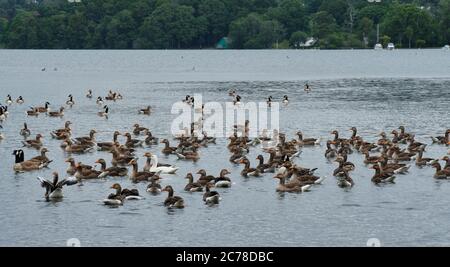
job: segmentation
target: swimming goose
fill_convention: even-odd
[[[256,168],[262,173],[271,172],[275,172],[275,167],[272,165],[268,163],[264,163],[264,157],[262,155],[258,155],[256,159],[257,161],[258,159],[259,163],[257,167]]]
[[[216,191],[211,191],[210,188],[214,185],[210,184],[207,184],[205,187],[206,192],[205,192],[203,196],[203,200],[205,203],[206,204],[210,205],[219,204],[220,196],[220,194]]]
[[[285,105],[287,105],[289,102],[288,96],[286,95],[284,95],[283,98],[282,103]]]
[[[155,195],[161,193],[162,189],[161,185],[162,184],[158,183],[159,177],[155,177],[151,179],[151,183],[147,186],[147,190],[146,191],[150,193]]]
[[[151,131],[147,129],[145,132],[146,136],[145,141],[144,139],[145,144],[146,144],[150,146],[150,145],[154,145],[158,144],[158,138],[154,137],[151,132]]]
[[[151,111],[151,106],[146,106],[148,107],[139,110],[139,114],[150,115]]]
[[[7,115],[6,112],[7,108],[3,106],[0,105],[0,122],[4,122],[2,121],[6,120]]]
[[[23,150],[14,150],[12,154],[13,155],[15,156],[15,163],[13,166],[13,170],[16,172],[21,172],[37,170],[47,167],[50,162],[42,163],[35,161],[27,160],[26,162],[24,159],[24,154]]]
[[[166,207],[171,208],[184,208],[184,199],[178,196],[174,196],[174,191],[172,187],[173,186],[167,185],[162,191],[168,192],[168,197],[165,199],[164,204]]]
[[[139,124],[134,124],[133,127],[134,127],[133,132],[133,134],[138,135],[142,134],[141,133],[141,132],[145,132],[148,131],[148,128],[142,127],[141,128]]]
[[[354,182],[352,178],[349,175],[347,171],[344,171],[343,173],[343,177],[339,178],[338,181],[338,186],[343,188],[352,187],[354,186]]]
[[[347,156],[341,155],[336,158],[335,162],[339,162],[339,166],[334,170],[333,174],[334,176],[343,177],[345,171],[348,172],[352,171],[355,169],[355,165],[353,163],[349,162],[347,162],[346,157]]]
[[[41,177],[37,177],[42,187],[46,189],[45,195],[44,196],[48,202],[51,199],[59,199],[63,198],[63,196],[62,189],[64,185],[69,185],[67,186],[73,185],[78,183],[79,182],[75,179],[64,179],[60,181],[59,180],[59,176],[57,172],[53,172],[53,181],[50,181],[46,179]]]
[[[400,132],[398,136],[400,140],[402,140],[410,138],[413,135],[409,133],[406,133],[405,128],[404,126],[399,126],[399,128],[397,128],[401,131]]]
[[[19,96],[16,101],[17,104],[23,104],[24,102],[24,100],[22,96]]]
[[[336,130],[334,130],[330,133],[335,136],[333,140],[332,139],[331,144],[338,145],[340,145],[344,139],[340,138],[339,137],[339,132]]]
[[[27,123],[24,123],[24,125],[22,129],[20,131],[20,135],[26,138],[27,137],[31,135],[31,131],[28,128]]]
[[[80,154],[89,152],[93,150],[94,149],[91,145],[77,144],[73,144],[73,142],[69,139],[71,138],[66,138],[68,139],[65,139],[66,146],[65,146],[64,150],[69,153],[76,153]]]
[[[436,171],[434,175],[434,178],[439,179],[445,179],[450,178],[450,169],[442,169],[442,168],[439,162],[434,162],[432,165],[432,167],[436,169]]]
[[[97,133],[96,130],[92,129],[89,133],[89,136],[78,137],[73,139],[77,144],[90,145],[96,144],[95,143],[95,134]]]
[[[126,189],[122,189],[120,185],[121,184],[115,183],[109,188],[114,189],[117,191],[115,193],[111,193],[107,198],[107,199],[102,200],[105,205],[122,205],[125,199],[126,200],[137,200],[142,199],[137,189],[130,189],[132,190]]]
[[[195,173],[200,175],[196,182],[200,183],[203,186],[214,181],[215,179],[216,178],[212,175],[207,175],[205,170],[203,169],[201,169]]]
[[[450,129],[447,129],[443,136],[439,136],[433,137],[432,135],[432,141],[433,143],[444,144],[449,144],[450,142]]]
[[[124,135],[127,139],[125,145],[125,146],[129,148],[133,148],[137,147],[142,146],[143,142],[142,140],[134,139],[132,139],[132,137],[130,133],[125,133]]]
[[[176,154],[179,159],[186,160],[193,160],[194,162],[198,160],[200,157],[199,153],[198,152],[199,145],[194,143],[190,151],[184,151],[184,148],[182,148],[182,151],[178,152],[176,152]]]
[[[438,160],[431,158],[423,158],[424,147],[420,147],[422,148],[418,151],[418,154],[416,158],[415,165],[421,167],[426,165],[430,165]]]
[[[5,101],[7,105],[11,105],[13,103],[12,98],[8,93],[6,100]]]
[[[260,172],[259,170],[255,168],[251,168],[250,165],[250,161],[245,157],[243,157],[239,162],[240,164],[244,164],[244,168],[241,172],[241,175],[245,177],[251,176],[255,176],[256,177],[260,176]]]
[[[176,172],[179,168],[175,166],[164,166],[158,165],[158,157],[154,154],[152,154],[151,157],[152,165],[150,169],[150,172],[160,172],[166,174],[175,174]]]
[[[87,98],[91,99],[93,96],[93,94],[91,93],[93,93],[91,89],[89,89],[86,95]]]
[[[234,99],[233,103],[235,106],[239,106],[241,103],[241,96],[240,95],[236,95],[235,97],[235,101]]]
[[[117,131],[116,130],[113,134],[113,141],[111,142],[97,142],[96,144],[98,148],[98,150],[109,151],[111,151],[112,147],[118,144],[117,140],[119,135],[121,135],[121,133]]]
[[[38,110],[36,108],[32,107],[30,107],[30,110],[27,110],[26,113],[27,116],[33,116],[37,117],[39,114]]]
[[[299,146],[308,146],[319,145],[321,140],[320,139],[322,138],[308,138],[304,139],[303,137],[303,133],[300,131],[298,131],[297,134],[299,140],[298,143]]]
[[[327,141],[326,147],[327,145],[327,150],[325,152],[325,157],[329,159],[334,158],[336,157],[338,153],[336,149],[331,147],[331,141]]]
[[[161,172],[156,173],[154,172],[139,172],[138,169],[138,164],[137,159],[133,159],[127,164],[133,167],[132,172],[130,178],[132,181],[132,182],[136,183],[144,181],[149,181],[154,177],[159,177],[159,175]]]
[[[46,149],[45,147],[41,149],[40,154],[39,156],[34,157],[30,159],[30,161],[34,161],[40,163],[46,163],[47,165],[53,161],[51,160],[47,157],[46,153],[49,152],[47,148]]]
[[[78,162],[76,166],[76,173],[75,171],[74,177],[75,177],[80,180],[87,179],[97,179],[101,173],[101,172],[94,169],[83,168],[83,166],[81,162]]]
[[[98,112],[97,114],[99,117],[103,117],[108,118],[109,110],[109,108],[106,104],[103,108],[103,111]]]
[[[0,133],[0,140],[6,139],[5,138],[5,137],[3,133]],[[3,127],[4,126],[0,125],[0,129],[3,129]]]
[[[165,146],[162,150],[162,153],[167,154],[174,154],[176,152],[177,148],[175,147],[170,147],[169,141],[166,139],[164,139],[160,142],[166,145]]]
[[[368,151],[365,151],[364,153],[365,157],[364,162],[366,164],[375,164],[382,160],[382,156],[370,156]]]
[[[445,156],[442,158],[440,159],[446,162],[446,163],[444,167],[444,169],[450,169],[450,158],[449,156]]]
[[[66,101],[66,105],[71,106],[73,106],[75,103],[73,99],[73,96],[71,94],[68,96],[68,100]]]
[[[96,103],[100,106],[102,106],[104,103],[103,99],[101,99],[103,98],[99,96],[96,101]]]
[[[152,160],[152,156],[153,154],[149,152],[146,152],[143,156],[147,158],[146,162],[143,169],[146,172],[150,172],[150,170],[153,164]],[[167,164],[161,163],[158,162],[158,166],[157,167],[163,166],[167,167],[171,167],[172,166],[171,164]]]
[[[222,188],[227,188],[231,187],[232,183],[230,178],[226,177],[227,174],[232,174],[226,169],[222,169],[220,172],[219,177],[215,178],[214,183],[215,187]]]
[[[49,117],[63,117],[64,115],[64,107],[60,107],[59,110],[60,111],[48,111],[47,114]]]
[[[272,99],[272,96],[269,96],[266,102],[268,107],[271,107],[272,101],[273,97]]]
[[[296,192],[296,193],[308,191],[311,187],[312,185],[307,183],[303,183],[297,180],[289,181],[291,182],[286,183],[286,178],[283,174],[279,173],[272,178],[279,179],[279,183],[276,189],[277,192]]]
[[[27,147],[31,147],[34,148],[39,149],[41,148],[43,144],[41,140],[43,136],[41,134],[37,134],[35,139],[26,140],[22,141],[22,144]]]
[[[123,177],[127,175],[128,173],[128,169],[124,167],[113,166],[108,168],[106,168],[106,161],[103,159],[99,159],[94,163],[97,163],[101,165],[101,174],[97,177],[102,178],[103,178],[107,176],[118,177]]]
[[[55,130],[50,133],[53,138],[61,138],[61,135],[63,135],[63,133],[67,133],[69,135],[71,134],[71,130],[70,125],[73,123],[70,121],[66,121],[64,127],[64,128],[59,129]]]
[[[31,109],[35,109],[38,111],[36,112],[43,113],[47,113],[49,111],[49,107],[50,103],[49,102],[45,102],[45,105],[43,107],[39,107],[33,108]]]
[[[375,166],[374,164],[371,168],[375,170],[375,173],[372,178],[372,182],[376,184],[383,183],[393,183],[395,178],[396,178],[392,173],[382,172],[380,167],[377,163]]]
[[[194,182],[194,178],[192,174],[193,173],[188,173],[185,178],[186,179],[188,179],[188,183],[184,188],[185,191],[192,192],[202,192],[203,190],[203,186],[202,184],[198,182]]]
[[[74,175],[76,173],[77,169],[77,165],[74,158],[71,157],[65,160],[66,163],[69,163],[69,167],[66,169],[66,173],[70,175]],[[80,166],[84,169],[90,170],[94,167],[88,165],[80,164]]]

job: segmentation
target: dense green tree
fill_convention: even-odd
[[[7,47],[12,48],[37,48],[38,46],[37,25],[37,21],[35,12],[19,10],[10,25],[6,38]]]
[[[299,48],[301,43],[305,43],[307,39],[308,35],[305,32],[299,31],[292,33],[290,37],[289,42],[290,47],[295,48]]]
[[[329,13],[325,11],[320,11],[312,15],[311,26],[311,30],[313,35],[318,38],[323,38],[332,33],[336,31],[337,27],[336,21],[334,17]]]
[[[443,44],[450,44],[450,0],[441,0],[439,3],[439,16],[440,20],[439,25],[440,30],[441,42]]]
[[[276,8],[272,8],[268,10],[268,15],[271,19],[275,19],[281,23],[286,30],[286,34],[287,33],[289,37],[293,32],[298,31],[303,31],[307,30],[307,25],[306,8],[303,0],[281,0],[279,4]]]

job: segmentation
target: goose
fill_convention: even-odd
[[[70,175],[74,175],[75,174],[77,170],[77,166],[78,164],[76,163],[74,158],[71,157],[65,160],[66,163],[69,163],[69,167],[66,169],[66,173]],[[88,170],[92,170],[93,167],[88,165],[80,164],[79,164],[82,168]]]
[[[24,102],[24,100],[22,96],[19,96],[16,101],[17,104],[23,104]]]
[[[3,133],[0,133],[0,140],[6,139],[5,138],[5,137]],[[4,126],[0,125],[0,129],[3,129],[3,127]]]
[[[158,180],[157,177],[151,179],[151,183],[147,186],[147,190],[146,191],[150,193],[155,195],[161,193],[162,189],[161,185],[158,182],[159,178]]]
[[[289,102],[288,96],[286,95],[284,95],[283,98],[282,103],[285,105],[287,105]]]
[[[87,98],[91,99],[93,96],[93,94],[91,93],[93,93],[91,89],[89,89],[86,95],[86,99]]]
[[[308,93],[312,90],[311,89],[310,86],[307,82],[304,87],[304,91]]]
[[[130,154],[125,154],[121,153],[118,146],[116,145],[112,147],[113,148],[109,151],[112,153],[112,160],[111,162],[113,166],[120,165],[125,166],[123,165],[128,165],[130,161],[134,159],[134,156]]]
[[[129,148],[133,148],[137,147],[142,146],[143,142],[142,140],[134,139],[132,139],[132,137],[130,133],[125,133],[124,135],[127,139],[125,146]]]
[[[250,161],[245,157],[243,157],[239,162],[240,164],[244,164],[244,168],[241,172],[241,175],[245,177],[251,176],[255,176],[256,177],[260,176],[260,172],[259,170],[255,168],[251,168],[250,165]]]
[[[60,107],[59,111],[48,111],[47,114],[48,116],[53,117],[63,117],[64,115],[64,109],[65,109],[64,107]]]
[[[380,167],[377,163],[375,166],[374,164],[371,168],[375,170],[375,173],[371,180],[372,180],[372,182],[376,184],[383,183],[393,183],[395,178],[396,178],[392,173],[382,172]]]
[[[96,101],[96,103],[100,106],[102,106],[104,103],[103,99],[101,99],[103,98],[99,96]]]
[[[111,193],[107,198],[107,199],[102,200],[105,205],[122,205],[125,199],[126,200],[137,200],[142,199],[137,189],[130,189],[132,190],[126,189],[122,189],[122,188],[119,183],[115,183],[109,188],[114,189],[117,191],[115,193]]]
[[[185,178],[186,179],[188,179],[188,183],[184,188],[185,191],[192,192],[202,192],[203,190],[203,186],[202,184],[198,182],[194,182],[194,178],[192,174],[193,173],[188,173]]]
[[[308,138],[304,139],[303,137],[303,133],[300,131],[298,131],[297,134],[299,140],[298,143],[299,146],[308,146],[319,145],[321,140],[320,139],[322,138]]]
[[[95,143],[95,134],[97,133],[96,130],[92,129],[89,133],[89,136],[78,137],[73,139],[77,144],[92,145]]]
[[[307,183],[303,183],[297,180],[294,180],[288,183],[286,183],[286,178],[283,174],[279,173],[272,178],[279,179],[279,183],[276,189],[277,192],[297,192],[295,193],[305,192],[309,191],[312,185]]]
[[[150,170],[153,164],[152,160],[152,156],[153,154],[149,152],[146,152],[143,156],[147,158],[146,162],[143,169],[144,169],[145,172],[150,172]],[[168,167],[173,166],[169,164],[159,163],[158,161],[158,166],[156,167],[164,166]]]
[[[66,105],[71,106],[73,106],[75,103],[73,99],[73,96],[71,94],[68,96],[68,100],[66,101]]]
[[[49,102],[45,102],[45,105],[42,107],[38,107],[34,108],[38,111],[36,112],[42,113],[46,113],[50,110],[49,107],[50,103]]]
[[[443,136],[439,136],[435,137],[431,136],[432,141],[433,143],[444,144],[448,144],[450,141],[450,129],[447,129]]]
[[[352,178],[349,175],[347,171],[344,171],[343,173],[343,177],[339,178],[338,181],[338,186],[344,188],[352,187],[354,186],[354,182]]]
[[[22,141],[22,143],[24,146],[34,148],[39,149],[41,148],[43,144],[41,140],[43,136],[41,134],[37,134],[35,139],[26,140]]]
[[[22,124],[24,125],[22,129],[20,131],[20,135],[26,138],[31,135],[31,131],[29,129],[27,125],[27,123]]]
[[[98,150],[102,150],[111,151],[111,150],[118,142],[117,140],[119,135],[121,135],[121,133],[117,131],[116,130],[113,134],[113,141],[111,142],[97,142],[96,144],[98,148]]]
[[[138,124],[134,124],[133,127],[134,127],[133,132],[133,134],[138,135],[142,134],[140,133],[143,132],[147,132],[148,130],[148,128],[142,127]]]
[[[331,147],[331,141],[327,141],[326,145],[327,147],[326,151],[325,152],[325,157],[329,159],[334,158],[338,155],[338,153],[336,149]]]
[[[160,142],[166,145],[165,146],[162,150],[162,153],[167,154],[172,154],[176,153],[177,148],[175,147],[170,147],[169,141],[166,139],[164,139]]]
[[[231,187],[232,183],[230,178],[226,177],[227,174],[232,174],[226,169],[222,169],[220,172],[219,177],[215,178],[214,183],[215,187],[220,188],[227,188]]]
[[[175,166],[158,166],[158,158],[156,155],[152,154],[151,157],[152,163],[152,167],[150,168],[150,172],[159,172],[167,174],[175,174],[176,172],[179,168]]]
[[[181,152],[176,152],[176,154],[179,159],[186,160],[193,160],[194,162],[198,160],[200,157],[200,156],[197,150],[198,150],[199,146],[198,144],[193,144],[192,146],[192,150],[190,151],[184,151],[184,147]]]
[[[99,117],[103,117],[108,118],[109,110],[109,108],[106,104],[103,108],[104,110],[97,113],[97,114]]]
[[[11,95],[8,94],[5,102],[6,102],[7,105],[11,105],[13,103]]]
[[[436,169],[436,171],[434,175],[434,178],[439,179],[445,179],[450,178],[450,169],[442,169],[442,168],[439,162],[434,162],[432,165],[432,167]]]
[[[330,133],[335,136],[333,140],[332,139],[331,144],[338,145],[340,145],[344,139],[340,138],[339,137],[339,132],[336,130],[334,130]]]
[[[76,171],[74,175],[77,179],[82,180],[87,179],[85,180],[92,179],[97,179],[101,173],[101,172],[94,169],[83,168],[83,166],[81,162],[78,162],[76,166]]]
[[[197,180],[197,182],[201,184],[203,186],[214,181],[216,179],[215,177],[211,175],[207,175],[205,170],[204,169],[201,169],[195,173],[200,175],[200,176]]]
[[[262,155],[258,155],[256,159],[257,161],[258,159],[259,163],[257,167],[256,168],[262,173],[269,172],[273,172],[275,171],[275,167],[272,165],[268,163],[264,163],[264,157]]]
[[[144,139],[145,144],[151,146],[149,145],[154,145],[158,144],[158,138],[154,137],[151,132],[151,131],[147,129],[145,132],[146,136],[145,141]]]
[[[236,95],[235,97],[235,101],[234,99],[233,103],[235,106],[240,106],[241,102],[241,96],[240,95]]]
[[[13,166],[13,170],[16,172],[23,172],[37,170],[41,169],[48,166],[49,162],[45,163],[40,163],[36,161],[24,160],[24,154],[23,150],[14,150],[12,154],[13,155],[15,156],[15,162]]]
[[[106,168],[106,161],[103,159],[99,159],[94,163],[97,163],[101,165],[101,174],[97,177],[99,178],[103,178],[107,176],[118,177],[123,177],[127,175],[128,173],[128,169],[124,167],[113,166],[108,168]]]
[[[206,192],[205,192],[203,196],[203,200],[205,203],[206,204],[210,205],[219,204],[220,196],[220,194],[216,191],[211,191],[210,188],[214,185],[210,184],[207,184],[205,187]]]
[[[228,92],[228,95],[234,97],[236,94],[236,90],[232,89]]]
[[[40,154],[39,156],[34,157],[30,159],[30,161],[34,161],[40,163],[46,163],[48,164],[52,162],[53,161],[49,159],[46,154],[46,153],[50,151],[45,147],[41,149]]]
[[[72,144],[74,143],[68,138],[65,140],[66,144],[64,150],[69,153],[78,153],[80,154],[89,152],[93,150],[94,149],[93,147],[89,145],[77,144]]]
[[[444,167],[444,169],[450,169],[450,158],[449,156],[445,156],[442,158],[440,159],[446,162],[446,163]]]
[[[418,154],[416,158],[415,165],[421,167],[426,165],[430,165],[438,160],[431,158],[423,158],[424,147],[422,146],[420,150],[419,149]]]
[[[30,110],[28,110],[25,112],[27,116],[32,116],[37,117],[39,114],[38,110],[36,108],[32,107],[30,107]]]
[[[148,107],[139,110],[139,114],[150,115],[151,111],[151,106],[146,106]]]
[[[164,204],[166,207],[171,208],[180,208],[180,209],[184,208],[184,199],[178,196],[174,196],[174,191],[172,187],[173,186],[167,185],[162,191],[168,192],[168,197],[165,199]]]
[[[73,123],[70,121],[66,121],[64,127],[64,128],[59,129],[55,130],[50,133],[53,138],[57,138],[61,136],[64,133],[68,133],[69,135],[71,134],[71,130],[70,125]]]
[[[75,179],[64,179],[60,181],[59,180],[59,176],[57,172],[53,172],[53,181],[50,181],[46,179],[41,177],[37,177],[42,187],[46,189],[45,195],[44,196],[47,201],[50,201],[50,199],[59,199],[63,198],[63,196],[62,189],[64,185],[69,185],[67,186],[73,185],[78,183],[79,182]]]
[[[365,157],[364,162],[366,164],[376,164],[380,161],[382,160],[382,156],[370,156],[368,151],[365,151],[364,153]]]
[[[138,169],[138,164],[137,159],[132,159],[128,164],[128,165],[133,167],[132,172],[130,177],[132,181],[132,182],[137,183],[143,181],[149,181],[153,178],[155,177],[159,177],[159,176],[161,172],[156,172],[158,173],[152,172],[139,172]]]
[[[7,113],[7,107],[1,106],[0,104],[0,122],[4,122],[2,121],[6,120],[7,115],[6,111]]]

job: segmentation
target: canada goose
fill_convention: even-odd
[[[24,102],[24,100],[22,96],[19,96],[16,101],[16,103],[21,104],[25,103]]]
[[[27,137],[31,135],[31,131],[28,128],[27,123],[24,123],[24,127],[20,130],[20,135],[26,138]]]
[[[64,107],[60,107],[59,111],[48,111],[47,114],[48,116],[53,117],[63,117],[64,115],[64,109],[65,109]]]
[[[101,104],[102,106],[104,102],[102,98],[102,97],[99,96],[96,101],[97,104],[101,106]]]
[[[47,113],[49,111],[49,107],[50,103],[49,102],[45,102],[45,105],[42,107],[38,107],[34,108],[38,111],[36,112],[43,113]]]
[[[151,106],[146,106],[148,107],[139,110],[139,113],[142,114],[146,115],[150,115],[151,111]]]
[[[73,106],[75,103],[73,99],[73,96],[71,94],[68,96],[68,100],[66,101],[66,105],[71,106]]]
[[[13,103],[11,95],[8,94],[6,100],[5,101],[7,105],[11,105]]]
[[[89,89],[86,95],[87,98],[91,99],[93,96],[92,91],[93,90]]]
[[[13,170],[16,172],[23,172],[37,170],[47,167],[50,162],[42,163],[35,161],[27,160],[26,162],[24,159],[24,151],[22,150],[14,150],[12,154],[13,155],[15,156],[15,162],[13,166]]]
[[[109,110],[109,108],[106,104],[103,108],[104,110],[97,113],[99,115],[97,116],[108,118]]]

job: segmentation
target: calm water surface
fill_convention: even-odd
[[[68,239],[78,238],[84,246],[365,246],[368,238],[378,238],[385,246],[450,245],[449,207],[450,197],[450,182],[433,180],[433,169],[412,167],[409,174],[398,176],[395,184],[377,187],[369,181],[373,172],[363,165],[361,155],[354,153],[348,158],[358,166],[352,176],[356,184],[351,190],[340,189],[331,174],[336,165],[323,158],[324,147],[306,148],[295,162],[306,167],[317,167],[319,175],[328,177],[323,184],[304,194],[281,194],[274,192],[277,182],[270,174],[260,178],[245,179],[239,176],[242,166],[235,166],[228,162],[230,153],[225,149],[226,140],[219,139],[217,144],[201,149],[201,159],[195,164],[160,155],[162,145],[139,149],[137,154],[143,167],[142,153],[153,151],[165,162],[176,164],[180,169],[176,175],[164,175],[163,184],[171,184],[188,205],[184,210],[169,211],[161,205],[166,195],[152,196],[145,193],[146,184],[133,185],[126,177],[89,182],[84,185],[65,188],[65,199],[61,202],[45,202],[36,176],[50,177],[52,171],[66,172],[64,158],[69,157],[59,147],[59,142],[50,138],[49,131],[63,126],[65,120],[73,121],[73,136],[84,136],[93,128],[99,132],[97,140],[110,141],[114,130],[129,131],[134,123],[149,127],[157,137],[170,137],[170,125],[175,116],[170,113],[171,105],[188,94],[202,93],[204,101],[229,101],[227,91],[234,87],[246,101],[264,101],[269,94],[280,100],[285,93],[290,96],[290,105],[281,109],[281,130],[293,138],[296,131],[301,129],[306,136],[332,138],[329,132],[337,128],[346,138],[351,134],[346,130],[352,126],[358,127],[363,138],[373,141],[378,140],[377,133],[403,125],[416,134],[418,141],[430,143],[429,135],[441,135],[446,128],[450,128],[450,53],[440,50],[354,51],[30,51],[0,50],[0,101],[8,94],[25,97],[26,105],[11,105],[9,118],[3,124],[6,139],[0,142],[0,201],[0,245],[29,246],[65,246]],[[14,174],[12,150],[22,147],[18,131],[26,121],[33,133],[42,133],[50,158],[54,160],[49,169],[31,173]],[[184,174],[205,168],[208,173],[217,175],[222,168],[229,168],[234,183],[232,188],[219,190],[223,199],[219,206],[209,208],[202,203],[201,195],[182,192],[185,183]],[[115,182],[120,182],[123,187],[139,189],[146,199],[115,208],[105,207],[100,201],[112,191],[108,188]],[[72,109],[67,110],[63,119],[45,117],[27,118],[24,111],[31,105],[41,105],[48,100],[56,109],[64,103],[68,94],[73,94],[76,102]],[[124,96],[124,100],[109,104],[112,112],[108,121],[96,116],[98,108],[94,101],[83,97],[89,87],[95,94],[104,96],[109,89],[119,90]],[[110,160],[111,155],[102,151],[74,157],[89,165],[101,157]],[[443,157],[449,148],[430,144],[425,155],[431,157]],[[136,110],[147,105],[155,107],[152,116],[139,116]],[[261,149],[257,146],[249,155],[253,165]],[[303,85],[308,81],[313,87],[313,93],[304,94]],[[25,149],[26,159],[36,155],[36,150]]]

